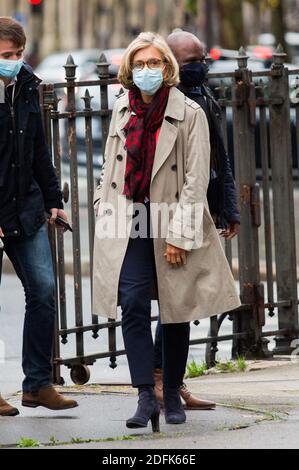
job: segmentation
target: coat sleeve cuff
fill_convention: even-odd
[[[52,201],[45,201],[45,208],[47,211],[53,208],[62,209],[64,208],[64,206],[61,200],[54,200]]]
[[[229,214],[231,213],[224,213],[224,216],[227,222],[230,223],[239,223],[240,225],[240,215],[237,213]]]
[[[196,213],[191,216],[192,210],[190,214],[184,212],[180,206],[178,206],[173,218],[169,225],[166,237],[166,242],[183,249],[189,251],[193,249],[197,249],[201,247],[203,243],[203,220],[205,208],[203,203],[196,203],[198,204],[191,209]]]
[[[170,244],[178,248],[179,248],[183,249],[187,251],[191,251],[194,245],[194,240],[192,239],[181,236],[181,237],[169,230],[168,235],[166,239],[166,243]]]

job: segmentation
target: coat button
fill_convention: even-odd
[[[11,166],[13,168],[15,168],[16,164],[15,166],[15,163],[12,163]]]
[[[20,134],[23,134],[24,131],[22,130],[20,130]]]
[[[112,182],[111,185],[114,190],[117,186],[118,185],[114,182]]]
[[[118,161],[122,161],[123,160],[123,156],[119,154],[120,155],[116,155],[118,156],[116,157]]]
[[[110,215],[112,215],[112,210],[111,209],[107,209],[106,211],[105,209],[105,214]]]
[[[171,170],[174,171],[178,170],[177,169],[177,165],[175,164],[174,164],[171,166]]]
[[[17,235],[19,233],[18,230],[14,230],[13,233]]]

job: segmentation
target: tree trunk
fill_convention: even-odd
[[[271,7],[271,15],[272,31],[275,37],[276,41],[276,45],[281,44],[285,52],[288,53],[288,48],[285,39],[286,26],[285,25],[285,10],[286,8],[284,0],[278,0],[277,7]]]
[[[220,44],[223,48],[234,49],[239,49],[240,46],[245,44],[243,21],[242,2],[239,0],[216,0],[216,4],[218,11],[220,34]]]

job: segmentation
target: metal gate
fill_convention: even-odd
[[[294,186],[298,181],[299,125],[299,69],[290,70],[284,66],[285,53],[278,47],[273,56],[272,70],[251,71],[248,67],[248,57],[242,47],[236,59],[236,70],[228,73],[210,73],[209,77],[221,108],[225,140],[233,159],[241,216],[241,229],[237,241],[225,243],[227,258],[239,282],[242,305],[238,310],[210,318],[209,336],[192,339],[189,344],[206,344],[206,360],[209,367],[215,363],[218,342],[232,340],[232,357],[263,358],[278,354],[290,354],[295,347],[293,342],[298,336],[298,310],[294,199]],[[41,97],[46,135],[58,176],[62,185],[67,212],[71,206],[71,219],[73,227],[71,260],[74,290],[73,299],[67,299],[66,292],[65,235],[50,228],[50,234],[57,285],[57,313],[53,359],[55,383],[63,383],[60,366],[65,365],[71,369],[72,380],[76,383],[86,383],[89,379],[89,367],[98,359],[109,358],[111,368],[117,367],[117,357],[126,352],[117,348],[116,333],[121,321],[99,323],[99,319],[91,314],[91,301],[83,299],[82,284],[85,273],[91,281],[94,228],[93,191],[100,170],[94,163],[94,157],[102,155],[108,133],[111,112],[108,101],[117,80],[109,78],[109,65],[102,54],[97,65],[98,80],[76,82],[76,66],[70,55],[65,66],[66,76],[65,82],[41,86]],[[82,169],[82,154],[86,183],[85,193],[86,201],[85,219],[81,217],[79,174]],[[89,238],[83,242],[88,245],[87,264],[88,272],[82,273],[81,247],[82,219]],[[84,337],[88,334],[94,339],[95,352],[86,354]],[[65,357],[63,349],[69,338],[75,338],[74,353]],[[220,335],[221,325],[228,319],[232,321],[232,333]],[[273,330],[266,329],[266,316],[276,316],[277,324]],[[268,337],[274,337],[276,346],[272,352],[268,351]],[[104,334],[107,334],[107,348],[103,352],[100,347]],[[63,170],[68,167],[70,184],[63,181]],[[261,267],[259,249],[264,249],[265,264]],[[95,89],[94,98],[90,95],[89,88]],[[86,289],[90,292],[92,287],[90,282]],[[93,102],[101,104],[93,108]],[[79,102],[85,103],[82,110]]]

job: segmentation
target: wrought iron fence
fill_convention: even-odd
[[[225,248],[228,260],[239,282],[242,304],[238,311],[225,313],[211,318],[208,337],[192,339],[189,344],[206,344],[206,361],[210,367],[215,361],[218,343],[230,340],[232,344],[232,357],[242,355],[248,358],[270,357],[274,354],[289,354],[293,351],[292,341],[298,337],[298,315],[294,199],[294,182],[298,176],[299,132],[299,87],[298,83],[299,69],[290,70],[284,66],[285,53],[279,48],[274,52],[272,69],[254,72],[248,68],[248,58],[242,47],[236,60],[237,69],[228,73],[210,73],[208,77],[218,84],[215,89],[221,109],[225,141],[232,154],[241,215],[241,227],[237,242],[225,242]],[[117,80],[109,77],[107,59],[102,54],[98,64],[98,80],[76,82],[76,66],[70,55],[65,66],[66,76],[65,82],[41,86],[41,98],[47,139],[63,190],[65,203],[70,203],[73,229],[72,240],[72,264],[74,291],[74,300],[67,299],[66,292],[65,245],[63,234],[50,229],[50,237],[57,283],[57,314],[53,360],[55,383],[62,383],[61,364],[71,368],[71,379],[76,383],[86,383],[89,378],[89,367],[98,359],[109,358],[111,368],[117,367],[117,356],[125,354],[125,350],[117,348],[116,331],[121,321],[99,322],[98,317],[91,314],[91,296],[83,301],[82,280],[85,273],[91,280],[94,231],[95,225],[93,203],[94,182],[99,175],[99,166],[95,165],[95,154],[102,155],[108,133],[111,110],[108,102],[111,88],[117,85]],[[83,152],[87,183],[87,189],[88,261],[88,272],[82,273],[80,195],[78,173],[82,163],[78,165],[78,149]],[[75,335],[75,352],[69,357],[63,356],[63,346]],[[97,351],[86,354],[84,336],[91,333]],[[232,334],[220,334],[221,326],[228,317],[232,322]],[[270,330],[265,327],[267,314],[271,317],[277,315],[277,327]],[[263,240],[265,264],[262,270],[266,282],[261,282],[261,236]],[[100,347],[103,341],[99,335],[106,331],[108,338],[108,346],[104,352]],[[70,186],[63,181],[62,170],[66,165],[69,169]],[[267,337],[274,337],[276,345],[273,351],[269,351]],[[90,95],[90,86],[97,92],[95,98]],[[289,87],[292,76],[296,82],[294,88]],[[93,106],[93,100],[100,103],[96,110]],[[91,281],[87,289],[92,290]],[[265,286],[267,291],[266,299],[264,292]],[[83,108],[77,104],[83,102]],[[78,136],[78,124],[81,129]]]

